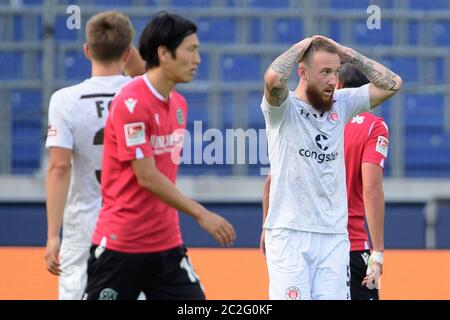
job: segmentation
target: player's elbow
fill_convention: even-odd
[[[265,74],[264,79],[266,86],[269,90],[273,88],[277,88],[280,87],[281,84],[280,79],[280,75],[276,72],[272,70],[269,67],[269,71],[268,69]]]
[[[157,172],[154,172],[154,170],[148,170],[144,172],[135,176],[139,185],[140,186],[152,192],[154,191],[158,183],[157,180],[158,182]]]
[[[69,173],[71,169],[71,163],[66,161],[52,161],[49,163],[48,170],[48,174],[53,175],[53,174],[57,175],[61,175]]]
[[[403,84],[403,82],[402,78],[398,75],[396,75],[396,78],[394,87],[394,91],[398,91],[402,88]]]
[[[375,184],[367,184],[363,186],[363,190],[364,198],[367,199],[371,199],[380,200],[384,197],[382,184],[378,183],[373,183]]]

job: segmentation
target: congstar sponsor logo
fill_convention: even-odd
[[[314,160],[318,163],[320,164],[325,162],[329,162],[333,161],[337,159],[339,155],[338,152],[333,152],[329,154],[321,153],[320,153],[302,148],[299,151],[299,155],[303,157],[309,158]]]

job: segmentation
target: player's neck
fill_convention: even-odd
[[[294,92],[295,92],[296,97],[297,97],[303,102],[309,105],[313,105],[312,104],[309,100],[306,94],[306,85],[304,81],[301,81]]]
[[[91,73],[93,77],[111,76],[120,75],[122,74],[123,70],[122,66],[118,63],[104,64],[97,63],[93,63],[92,66]]]
[[[150,82],[157,91],[159,93],[163,96],[165,100],[167,100],[169,96],[171,91],[175,86],[176,84],[165,76],[161,69],[157,68],[155,68],[147,71],[145,75]]]

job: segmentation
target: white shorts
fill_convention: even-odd
[[[59,278],[59,288],[58,300],[80,300],[83,298],[87,283],[87,267],[90,254],[90,250],[88,247],[84,250],[80,248],[74,248],[74,246],[67,244],[63,243],[60,250],[60,261],[62,273]],[[138,300],[147,300],[145,295],[142,291],[139,295]]]
[[[281,228],[279,229],[268,229],[265,233],[266,255],[270,283],[269,288],[269,298],[274,300],[350,300],[350,281],[349,258],[350,244],[347,234],[330,234],[306,232],[292,229]]]
[[[87,282],[87,264],[89,257],[89,248],[84,249],[78,248],[76,249],[69,245],[65,245],[63,241],[60,251],[61,274],[59,278],[59,300],[80,300],[82,299]]]

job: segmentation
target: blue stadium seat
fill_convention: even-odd
[[[41,5],[43,4],[43,0],[22,0],[23,4],[28,5]]]
[[[42,140],[43,142],[42,131],[42,95],[40,91],[34,90],[12,90],[10,99],[12,116],[11,123],[12,121],[12,152],[11,156],[12,168],[12,173],[24,174],[28,174],[39,168]]]
[[[420,95],[407,95],[405,101],[404,120],[406,132],[414,132],[419,131],[430,133],[441,133],[443,130],[444,108],[444,101],[442,95],[426,94]]]
[[[228,128],[233,128],[234,126],[235,121],[234,110],[235,105],[232,92],[222,92],[220,96],[220,99],[222,103],[220,107],[223,121],[222,120],[223,128],[227,129]],[[242,106],[238,106],[236,107],[240,107]]]
[[[302,38],[303,32],[302,24],[299,18],[292,18],[286,19],[277,19],[274,24],[275,36],[275,41],[282,43],[289,43],[291,44],[296,42]]]
[[[338,20],[333,20],[331,19],[328,24],[328,31],[327,36],[328,36],[338,42],[341,41],[341,22]]]
[[[394,57],[390,56],[382,58],[382,63],[392,70],[398,74],[401,74],[402,80],[405,82],[418,82],[418,59],[414,57]]]
[[[207,93],[199,92],[181,92],[186,99],[188,104],[187,126],[190,131],[193,127],[194,121],[203,121],[204,123],[203,127],[205,128],[207,126],[208,118],[208,98]]]
[[[392,21],[386,20],[381,20],[381,29],[375,29],[371,30],[367,28],[366,20],[361,20],[352,25],[352,36],[353,42],[363,45],[393,45],[393,25]]]
[[[54,36],[57,41],[73,41],[77,39],[78,35],[78,34],[82,35],[82,32],[84,32],[84,28],[80,29],[68,29],[67,26],[67,19],[69,17],[65,15],[61,15],[56,17],[54,28]]]
[[[288,8],[290,4],[290,0],[275,0],[277,1],[271,0],[248,0],[248,5],[252,7],[272,8]]]
[[[223,43],[232,43],[236,41],[236,18],[200,18],[197,20],[198,32],[198,36],[200,40],[204,42]]]
[[[64,68],[65,79],[70,80],[83,80],[90,77],[91,72],[91,68],[89,60],[84,56],[84,53],[80,50],[76,51],[67,51],[63,59],[62,64]]]
[[[334,9],[346,10],[353,9],[364,9],[364,12],[368,7],[370,5],[377,5],[381,8],[392,8],[394,0],[379,0],[375,1],[371,0],[344,0],[346,1],[340,0],[330,0],[330,7]]]
[[[427,10],[434,9],[432,10],[448,9],[448,1],[446,0],[409,0],[409,8],[416,10]]]
[[[248,127],[258,129],[264,129],[265,127],[264,117],[261,109],[261,105],[263,93],[262,91],[258,91],[254,92],[249,92],[246,102],[246,106],[248,123]]]
[[[250,81],[252,80],[257,81],[262,79],[262,74],[260,68],[260,57],[257,55],[224,55],[222,58],[220,63],[221,75],[222,80],[227,81]]]
[[[130,18],[132,22],[133,26],[133,27],[135,30],[135,37],[134,41],[136,44],[137,45],[139,39],[145,27],[150,21],[150,17],[135,17],[131,16]]]
[[[417,21],[413,20],[415,21],[410,21],[408,24],[408,33],[409,31],[408,41],[410,45],[417,45],[419,36],[419,28],[420,24]]]
[[[262,42],[262,23],[261,19],[257,18],[254,18],[250,19],[250,27],[249,42],[252,43],[258,43]]]
[[[437,46],[446,46],[446,47],[450,46],[450,22],[448,21],[439,21],[441,22],[436,22],[433,29],[434,43]]]
[[[128,7],[132,6],[133,2],[133,0],[95,0],[95,5],[98,6],[106,6],[111,7],[113,6]]]
[[[23,53],[15,51],[5,51],[0,53],[0,79],[3,80],[21,79],[23,72]]]
[[[450,229],[450,204],[446,203],[439,206],[436,225],[436,247],[439,249],[450,249],[450,232],[448,232]]]
[[[210,7],[212,3],[211,0],[172,0],[171,4],[176,7]]]
[[[422,204],[386,204],[385,227],[385,245],[387,249],[413,249],[425,248],[425,228],[426,226],[423,211],[424,209]]]
[[[405,155],[406,175],[410,177],[432,176],[437,177],[450,177],[450,159],[448,155],[450,152],[450,134],[436,134],[420,132],[406,134],[406,140]]]
[[[443,58],[435,58],[435,67],[436,77],[435,79],[436,83],[441,83],[445,81],[445,59]]]
[[[197,72],[194,78],[194,80],[209,80],[210,61],[209,56],[207,53],[203,53],[200,49],[201,62],[199,66],[198,67]]]

